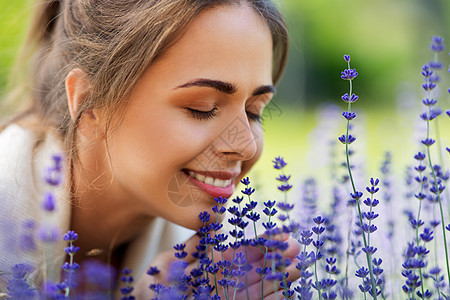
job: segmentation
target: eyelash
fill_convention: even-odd
[[[263,117],[260,115],[256,115],[258,114],[251,113],[247,111],[247,113],[246,111],[248,117],[252,120],[257,122],[261,124],[263,120]]]
[[[190,115],[195,118],[204,121],[209,120],[217,116],[217,107],[215,107],[209,111],[201,111],[189,108],[186,109],[192,114]]]
[[[192,116],[193,117],[199,120],[203,121],[210,120],[217,116],[217,107],[215,107],[209,111],[201,111],[190,108],[186,108]],[[247,111],[247,115],[250,119],[259,123],[263,123],[262,122],[263,119],[261,115],[254,114]]]

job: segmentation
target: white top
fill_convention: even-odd
[[[61,238],[51,244],[46,244],[35,240],[37,246],[34,251],[26,251],[21,248],[21,238],[25,234],[29,234],[42,228],[57,228],[60,237],[69,230],[71,210],[68,194],[63,184],[55,188],[46,184],[43,176],[45,169],[53,165],[52,154],[62,154],[62,145],[58,138],[50,134],[42,135],[13,124],[0,133],[0,274],[10,271],[13,265],[19,263],[26,263],[37,267],[30,277],[38,288],[43,280],[43,269],[47,269],[47,279],[60,280],[61,266],[66,259],[64,249],[68,245]],[[174,245],[188,239],[194,232],[169,222],[158,217],[152,222],[141,236],[130,244],[123,260],[123,266],[133,269],[133,274],[136,279],[147,270],[148,265],[158,252],[170,249]],[[44,193],[52,190],[57,199],[55,212],[46,212],[42,207],[42,200]],[[0,276],[0,291],[4,292],[7,281],[6,276]],[[33,221],[37,224],[34,229],[23,226],[28,221]]]

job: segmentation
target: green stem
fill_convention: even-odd
[[[217,281],[216,273],[213,274],[215,287],[216,293],[218,292],[218,288]],[[212,265],[214,265],[214,259],[213,248],[211,245],[211,255]],[[216,232],[215,233],[216,235]]]
[[[319,299],[320,300],[322,299],[320,290],[318,277],[317,272],[317,255],[319,250],[318,249],[317,247],[316,252],[316,258],[314,262],[315,273],[316,285],[318,293]],[[319,233],[318,236],[317,241],[321,240],[319,238]]]
[[[263,273],[261,283],[261,299],[264,300],[264,282],[265,272],[267,264],[267,257],[268,249],[269,248],[265,247],[264,259],[263,268]],[[271,214],[269,214],[268,219],[268,223],[270,223],[271,219]],[[273,209],[269,210],[272,211],[272,210]]]
[[[442,203],[439,190],[438,188],[436,175],[433,168],[432,169],[432,164],[430,156],[430,151],[428,146],[427,149],[430,167],[431,168],[435,186],[437,194],[439,205],[441,219],[442,229],[444,241],[445,256],[446,260],[447,276],[447,280],[449,284],[450,282],[450,267],[448,257],[448,250],[446,238],[446,232],[444,218],[443,212]]]
[[[248,277],[246,272],[245,277],[245,285],[247,300],[250,300],[248,289]],[[248,258],[247,246],[244,246],[245,257]],[[242,229],[243,233],[243,239],[246,240],[245,231],[246,230]],[[243,211],[241,209],[240,202],[238,205],[239,207],[239,211]]]
[[[349,138],[349,125],[350,121],[347,119],[346,138],[346,155],[347,167],[353,191],[356,195],[356,189],[353,178],[350,166],[349,155],[348,136]],[[373,270],[371,262],[371,255],[366,252],[366,257],[368,265],[370,276],[373,295],[373,299],[377,299],[375,279],[373,274]],[[357,204],[358,212],[360,223],[362,226],[363,222],[359,199],[356,200]],[[362,234],[363,238],[364,246],[367,249],[368,244],[366,238],[365,232],[363,230]],[[352,82],[350,79],[350,96],[351,98],[352,86]],[[351,109],[351,104],[349,101],[348,106],[348,111],[352,110]]]
[[[442,203],[439,190],[435,171],[434,170],[431,158],[430,150],[430,146],[427,146],[427,153],[429,166],[431,170],[438,199],[440,211],[442,228],[443,235],[444,241],[445,256],[446,260],[447,276],[447,282],[449,285],[450,281],[450,267],[448,257],[448,249],[446,239],[446,234],[444,218],[443,213]],[[430,122],[429,117],[427,119],[427,139],[431,138],[430,137]],[[432,108],[428,107],[428,117],[429,115],[430,116],[431,109]],[[428,90],[428,94],[431,100],[432,93]],[[427,83],[429,83],[429,81],[427,78]]]
[[[419,274],[421,282],[422,283],[421,286],[422,295],[424,295],[424,284],[423,277],[420,267],[419,269]],[[416,242],[418,248],[419,246],[419,226],[417,226],[415,232],[416,230]],[[417,218],[417,222],[419,222],[420,218],[421,208],[422,200],[419,200],[419,206]],[[423,189],[423,182],[421,179],[421,188],[420,193],[422,193]],[[421,173],[420,175],[422,176]],[[421,163],[420,164],[421,166]]]
[[[236,287],[234,290],[233,300],[237,299],[236,298],[237,289],[239,282],[239,278],[237,278]]]
[[[350,217],[348,230],[347,237],[348,244],[346,254],[345,273],[345,289],[348,290],[348,278],[349,262],[349,258],[350,252],[349,254],[351,242],[351,228],[353,221],[353,215],[350,211]],[[347,294],[345,293],[344,293],[345,295]]]
[[[438,149],[438,153],[440,165],[443,171],[444,170],[445,170],[444,162],[442,154],[442,148],[439,131],[438,118],[436,118],[435,121],[435,130],[436,138]],[[446,189],[447,200],[448,199],[450,199],[450,189]],[[438,53],[435,53],[434,61],[437,62],[438,62]],[[448,215],[450,215],[450,205],[448,205]]]
[[[69,253],[70,259],[69,263],[71,267],[73,264],[73,258],[74,254],[73,253]],[[65,290],[65,297],[68,298],[70,293],[70,288],[68,285],[67,288]],[[73,243],[71,239],[69,242],[69,246],[72,247]],[[69,272],[69,282],[71,278],[71,272]]]

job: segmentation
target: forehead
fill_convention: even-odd
[[[158,71],[160,76],[168,76],[172,79],[178,79],[180,85],[186,80],[186,76],[219,79],[235,82],[245,77],[253,77],[260,84],[270,84],[272,80],[271,76],[272,68],[272,40],[270,29],[260,15],[251,8],[245,5],[236,5],[234,6],[219,6],[202,12],[191,22],[180,39],[156,62],[150,68]]]

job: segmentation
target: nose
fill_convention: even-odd
[[[262,138],[256,135],[252,130],[249,123],[247,115],[246,115],[245,111],[232,119],[224,128],[219,135],[214,144],[214,148],[222,155],[223,155],[230,160],[241,160],[243,161],[251,159],[257,152],[257,139]]]

